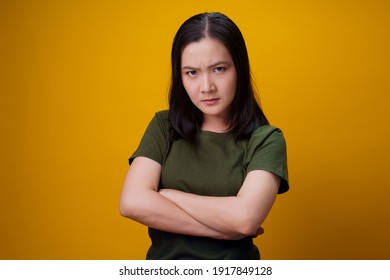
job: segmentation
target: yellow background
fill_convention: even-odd
[[[354,0],[240,1],[224,0],[202,1],[128,1],[122,0],[108,1],[11,1],[1,0],[0,5],[0,50],[1,132],[0,259],[143,259],[149,244],[146,227],[121,217],[118,211],[118,202],[123,180],[128,167],[127,159],[137,146],[147,124],[156,111],[167,108],[167,93],[170,67],[169,62],[171,42],[176,31],[183,21],[194,14],[206,11],[221,11],[231,17],[241,29],[247,43],[253,72],[261,97],[263,108],[272,123],[282,128],[287,138],[291,191],[279,197],[265,225],[265,234],[256,240],[264,259],[390,259],[389,159],[390,43],[390,0]]]

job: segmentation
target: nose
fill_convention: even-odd
[[[216,87],[211,78],[210,75],[206,74],[203,78],[201,88],[201,92],[203,93],[207,93],[215,91]]]

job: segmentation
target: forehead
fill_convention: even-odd
[[[183,49],[181,57],[182,64],[198,64],[209,63],[211,64],[217,61],[222,61],[231,63],[232,59],[227,49],[221,41],[212,38],[206,37],[208,38],[204,38],[197,42],[193,42],[189,44]]]

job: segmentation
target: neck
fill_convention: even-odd
[[[225,132],[229,130],[230,126],[230,124],[224,119],[208,117],[207,118],[205,117],[204,121],[201,127],[201,129],[204,131],[219,132]]]

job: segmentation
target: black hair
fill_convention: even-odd
[[[188,142],[194,143],[198,132],[203,122],[203,114],[191,101],[183,85],[181,77],[181,57],[183,49],[189,44],[194,42],[198,42],[202,39],[208,37],[218,40],[224,44],[228,51],[233,61],[237,75],[237,86],[236,93],[230,108],[230,130],[236,140],[249,137],[256,126],[269,124],[268,120],[256,100],[254,87],[252,83],[248,55],[245,42],[240,30],[234,22],[224,14],[215,12],[217,13],[204,13],[195,15],[185,21],[181,26],[174,37],[171,54],[172,77],[169,94],[169,116],[172,127],[171,136],[171,140],[182,138]]]

